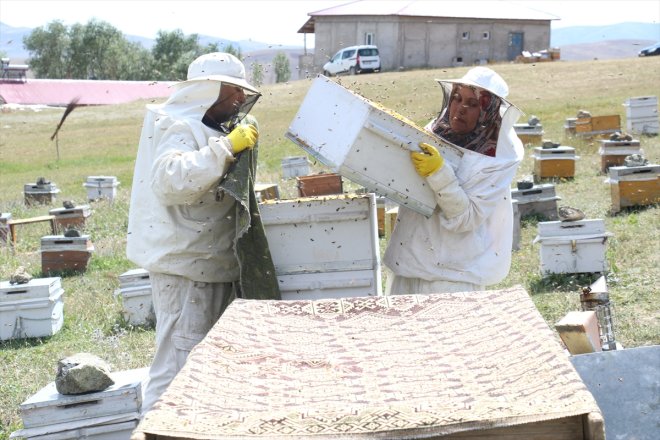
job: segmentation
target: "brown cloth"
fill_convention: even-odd
[[[599,418],[600,410],[558,341],[522,287],[501,290],[444,294],[332,299],[309,301],[234,301],[202,342],[195,347],[184,367],[136,430],[152,438],[223,439],[299,439],[412,439],[547,421],[582,415]],[[581,439],[583,425],[577,423]]]

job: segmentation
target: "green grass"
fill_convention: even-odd
[[[91,175],[114,175],[121,182],[114,202],[91,202],[93,213],[87,220],[87,228],[96,249],[85,273],[62,278],[65,295],[65,320],[63,329],[51,338],[0,342],[0,440],[21,427],[18,405],[54,378],[58,359],[77,352],[91,352],[107,360],[117,370],[148,366],[153,352],[153,330],[129,327],[121,317],[121,306],[113,299],[120,274],[135,267],[125,256],[127,215],[134,160],[146,101],[122,105],[77,108],[70,114],[58,136],[60,160],[51,137],[64,109],[8,111],[0,114],[0,212],[10,212],[15,219],[47,214],[49,208],[61,206],[61,200],[86,201],[85,179]],[[619,114],[625,128],[625,99],[637,96],[660,96],[660,57],[621,60],[498,65],[493,67],[510,83],[510,99],[526,113],[522,120],[536,114],[542,121],[546,138],[577,148],[576,178],[555,182],[560,204],[581,208],[589,218],[602,218],[612,236],[607,243],[607,258],[610,265],[608,284],[614,307],[616,339],[626,347],[660,344],[658,247],[660,226],[658,205],[610,215],[610,191],[600,171],[599,141],[566,136],[563,122],[583,108],[596,115]],[[253,111],[260,124],[259,182],[279,184],[281,197],[296,197],[295,181],[281,178],[281,158],[305,154],[284,136],[311,82],[307,80],[263,87],[263,96]],[[451,68],[385,73],[338,78],[342,84],[406,116],[423,125],[438,112],[442,94],[434,78],[459,78],[468,68]],[[579,309],[579,291],[598,277],[594,274],[541,276],[539,272],[539,246],[532,244],[539,219],[529,218],[521,224],[521,250],[514,252],[511,273],[497,288],[522,284],[550,326],[570,311]],[[4,246],[0,250],[0,278],[5,281],[20,264],[36,277],[41,276],[40,237],[50,233],[46,224],[20,226],[18,244],[14,253]],[[53,207],[26,207],[23,202],[23,185],[43,176],[56,183],[62,191]],[[650,162],[660,163],[660,137],[639,138]],[[532,174],[531,146],[527,146],[518,177]],[[315,162],[312,172],[325,170]],[[345,190],[358,187],[345,181]]]

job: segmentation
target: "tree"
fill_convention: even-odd
[[[241,46],[234,47],[232,43],[230,43],[224,48],[224,52],[233,55],[237,58],[242,61],[242,53],[240,47]]]
[[[254,86],[259,87],[263,84],[264,70],[263,65],[254,61],[251,65],[251,82]]]
[[[69,55],[70,38],[66,26],[60,21],[56,20],[43,27],[37,27],[28,35],[23,40],[24,47],[30,52],[31,56],[27,61],[36,77],[41,78],[71,78],[69,70],[70,65],[67,59]]]
[[[273,63],[276,76],[276,83],[285,82],[289,80],[291,75],[288,58],[284,52],[278,52],[274,58]]]
[[[186,78],[188,65],[198,56],[202,54],[202,50],[198,43],[198,34],[186,35],[179,29],[170,32],[164,31],[158,31],[156,42],[152,50],[156,72],[156,79],[163,80],[181,80]]]

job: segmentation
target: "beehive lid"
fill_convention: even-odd
[[[609,173],[610,181],[627,180],[649,180],[656,179],[660,173],[660,165],[653,164],[651,165],[647,165],[634,167],[618,166],[609,168]]]
[[[29,428],[89,418],[128,413],[139,413],[142,401],[142,384],[148,376],[148,368],[143,368],[109,373],[115,383],[104,390],[87,394],[73,395],[64,395],[59,393],[56,388],[55,381],[50,383],[20,405],[21,416],[25,427]]]
[[[538,224],[538,233],[540,238],[555,237],[565,237],[596,236],[606,234],[604,220],[600,219],[586,219],[581,221],[565,222],[560,221],[540,222]]]
[[[110,187],[117,186],[119,183],[115,176],[88,176],[86,181],[82,186],[91,187]]]
[[[57,185],[53,183],[41,184],[32,183],[24,184],[24,193],[48,193],[61,192],[57,187]]]
[[[520,202],[535,201],[557,200],[561,199],[555,195],[555,184],[545,184],[535,185],[531,188],[522,190],[512,187],[511,194],[512,199],[516,199]]]
[[[56,250],[60,251],[65,250],[89,250],[94,247],[91,245],[90,236],[88,235],[82,235],[78,237],[67,237],[63,235],[49,235],[41,238],[41,251],[50,250]]]
[[[640,97],[633,97],[629,98],[625,101],[624,106],[644,106],[648,105],[653,106],[657,106],[658,98],[655,96],[642,96]]]
[[[65,208],[63,207],[59,208],[55,208],[48,211],[50,215],[60,216],[64,217],[65,216],[79,216],[88,217],[90,213],[90,205],[80,205],[72,208]]]
[[[575,148],[568,146],[559,146],[557,147],[551,148],[535,147],[534,150],[533,157],[541,159],[571,158],[571,159],[575,158]]]
[[[48,278],[34,278],[27,283],[23,284],[10,284],[8,280],[0,282],[0,302],[10,302],[28,299],[39,298],[48,298],[53,294],[57,294],[61,289],[61,277],[50,277]]]
[[[534,125],[524,124],[514,124],[514,129],[517,134],[543,134],[543,128],[541,124]]]
[[[125,288],[137,286],[141,286],[146,284],[150,284],[150,277],[149,272],[145,269],[141,268],[137,268],[125,272],[119,275],[120,288]]]
[[[634,139],[629,141],[615,140],[600,140],[601,147],[605,148],[614,147],[640,147],[640,141]]]

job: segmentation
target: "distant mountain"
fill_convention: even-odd
[[[660,23],[644,23],[629,22],[605,26],[579,26],[553,29],[551,33],[551,47],[561,47],[566,45],[570,45],[618,40],[642,40],[654,42],[660,41]]]

